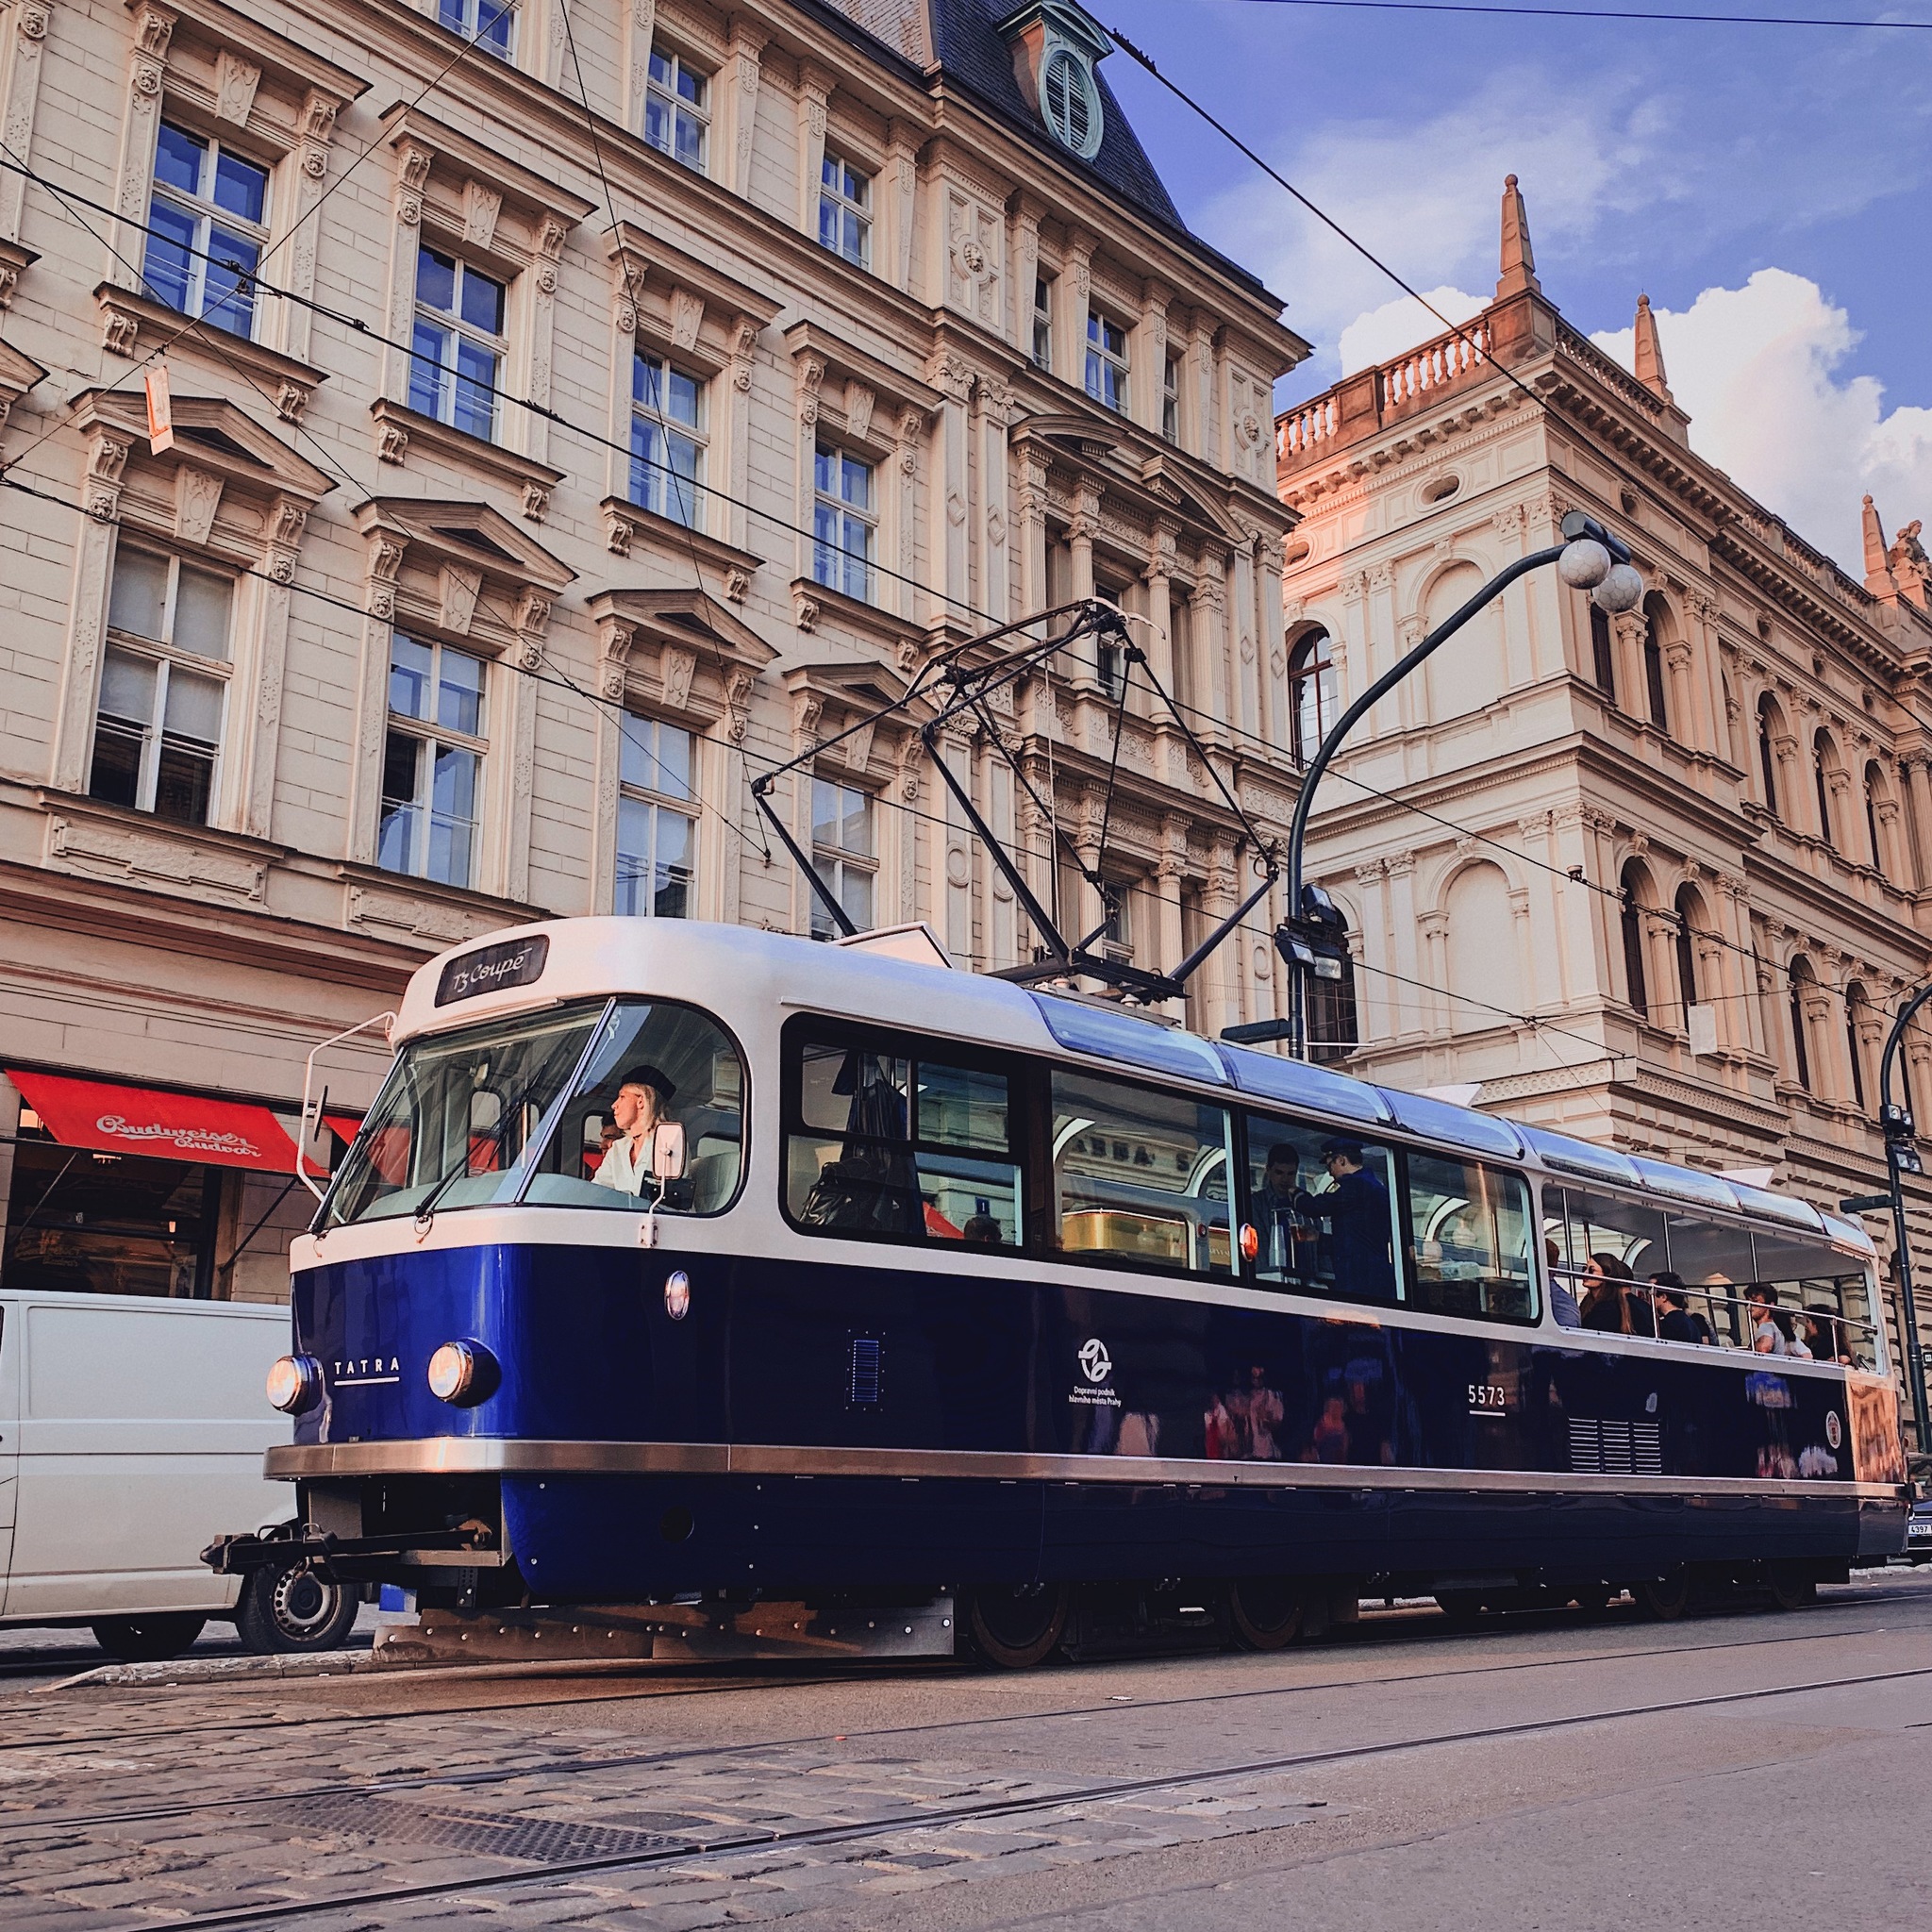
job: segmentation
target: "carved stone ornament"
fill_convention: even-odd
[[[799,401],[798,413],[801,425],[809,427],[818,422],[820,391],[826,367],[821,358],[808,355],[798,364]]]
[[[278,385],[275,400],[277,414],[282,420],[298,425],[309,400],[312,391],[305,385],[284,377]]]
[[[660,653],[659,674],[664,704],[675,709],[684,711],[689,706],[697,660],[695,652],[678,646],[665,645]]]
[[[725,575],[724,585],[724,596],[731,603],[743,603],[748,596],[750,589],[750,576],[742,568],[733,567]]]
[[[400,465],[404,462],[409,444],[408,431],[398,425],[386,423],[381,429],[378,451],[379,459],[387,464]]]
[[[118,357],[130,358],[134,355],[140,328],[139,317],[110,308],[104,313],[103,348]]]
[[[855,437],[862,439],[868,437],[876,399],[874,391],[865,384],[853,380],[846,384],[846,415],[848,431]]]
[[[528,479],[523,484],[523,514],[529,521],[541,522],[547,514],[552,495],[552,485],[540,480]]]
[[[604,697],[620,701],[625,695],[627,679],[627,661],[636,639],[636,627],[608,619],[603,625],[600,642],[600,685]]]
[[[441,571],[441,599],[440,621],[443,628],[459,635],[466,635],[470,629],[482,584],[480,570],[446,563]]]
[[[794,624],[801,632],[810,634],[815,631],[821,613],[821,607],[817,599],[800,588],[794,591],[793,601]]]
[[[38,42],[45,38],[50,25],[51,6],[44,0],[29,0],[22,8],[17,30],[23,39]]]
[[[611,554],[624,558],[629,558],[633,539],[634,527],[630,518],[612,508],[606,513],[606,547]]]
[[[175,472],[175,535],[179,541],[197,546],[206,545],[224,490],[224,478],[190,464],[182,464]]]
[[[395,587],[404,555],[405,544],[384,533],[376,532],[372,541],[369,566],[368,611],[373,617],[391,619],[395,611]]]
[[[486,250],[493,244],[502,201],[502,192],[474,179],[465,181],[463,236],[466,242]]]
[[[705,305],[701,297],[681,288],[675,288],[672,296],[672,341],[677,349],[688,351],[695,347],[702,327]]]
[[[749,724],[749,701],[754,683],[754,675],[748,669],[737,668],[730,673],[725,682],[726,722],[726,735],[735,743],[742,743],[747,732]]]

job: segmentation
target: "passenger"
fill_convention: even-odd
[[[1276,1435],[1285,1416],[1285,1405],[1281,1392],[1268,1385],[1265,1368],[1258,1363],[1250,1366],[1245,1406],[1248,1441],[1247,1453],[1252,1459],[1279,1460],[1282,1454]]]
[[[1554,1238],[1546,1238],[1545,1254],[1549,1278],[1550,1297],[1553,1315],[1560,1327],[1576,1328],[1582,1325],[1581,1310],[1574,1291],[1570,1283],[1557,1273],[1562,1264],[1560,1247]]]
[[[612,1121],[607,1119],[600,1130],[600,1142],[598,1151],[585,1154],[585,1161],[591,1174],[594,1175],[601,1166],[611,1146],[620,1137],[620,1131]]]
[[[1831,1309],[1813,1304],[1805,1312],[1810,1327],[1809,1341],[1813,1358],[1851,1366],[1857,1365],[1849,1352],[1849,1336],[1840,1317]]]
[[[1319,1195],[1297,1190],[1292,1199],[1296,1214],[1329,1224],[1329,1245],[1337,1291],[1360,1299],[1389,1302],[1395,1300],[1395,1280],[1390,1245],[1391,1213],[1389,1194],[1380,1177],[1366,1168],[1360,1143],[1336,1138],[1323,1142],[1319,1156],[1330,1177],[1331,1190]]]
[[[1272,1270],[1305,1278],[1314,1274],[1317,1230],[1313,1223],[1296,1209],[1295,1201],[1300,1189],[1300,1155],[1293,1143],[1276,1143],[1268,1149],[1261,1186],[1254,1197],[1253,1208],[1264,1243],[1264,1265]]]
[[[961,1231],[962,1239],[967,1244],[977,1245],[999,1246],[1004,1244],[1004,1238],[999,1222],[990,1214],[976,1213],[969,1217]]]
[[[1625,1288],[1634,1279],[1626,1263],[1617,1255],[1605,1251],[1590,1255],[1583,1272],[1584,1293],[1581,1304],[1582,1326],[1599,1332],[1630,1335],[1633,1331],[1631,1310]]]
[[[1780,1353],[1791,1358],[1811,1359],[1811,1350],[1800,1335],[1798,1324],[1791,1312],[1777,1307],[1771,1311],[1781,1340]]]
[[[1746,1291],[1747,1316],[1751,1331],[1753,1352],[1770,1355],[1783,1355],[1785,1335],[1778,1324],[1770,1291],[1759,1284],[1752,1284]]]
[[[1314,1424],[1309,1448],[1303,1459],[1309,1462],[1331,1464],[1346,1463],[1350,1458],[1349,1429],[1344,1398],[1339,1394],[1330,1394],[1325,1398],[1323,1412]]]
[[[660,1068],[641,1064],[625,1072],[608,1111],[619,1135],[604,1154],[593,1177],[594,1184],[642,1197],[664,1198],[674,1181],[682,1180],[686,1141],[682,1125],[670,1119],[667,1110],[676,1090]]]
[[[1690,1309],[1688,1292],[1680,1275],[1667,1270],[1650,1276],[1658,1313],[1657,1333],[1660,1339],[1701,1345],[1714,1345],[1716,1338],[1708,1322],[1704,1316]]]

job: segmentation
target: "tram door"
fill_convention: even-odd
[[[16,1308],[0,1300],[0,1614],[4,1614],[18,1498],[19,1409],[19,1326]]]

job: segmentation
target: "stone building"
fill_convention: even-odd
[[[1524,205],[1512,176],[1503,197],[1501,274],[1494,301],[1465,327],[1352,375],[1276,422],[1281,498],[1299,514],[1285,586],[1299,758],[1346,703],[1507,563],[1555,540],[1565,511],[1586,509],[1630,543],[1647,589],[1640,610],[1610,621],[1546,570],[1522,579],[1370,715],[1323,787],[1308,865],[1349,918],[1357,958],[1351,1065],[1399,1086],[1465,1089],[1477,1103],[1606,1141],[1719,1170],[1760,1170],[1824,1207],[1883,1184],[1877,1059],[1890,1011],[1932,964],[1932,746],[1924,678],[1932,660],[1932,613],[1916,523],[1889,543],[1867,500],[1865,581],[1857,582],[1690,448],[1646,300],[1638,300],[1634,371],[1621,367],[1566,322],[1537,279]],[[1907,1040],[1911,1091],[1932,1109],[1932,1033]]]
[[[1225,776],[1278,828],[1293,778],[1247,748],[1286,731],[1280,574],[1289,527],[1269,467],[1273,382],[1307,352],[1257,281],[1190,236],[1100,72],[1108,39],[1071,0],[5,0],[0,6],[0,869],[9,963],[0,1005],[8,1280],[222,1294],[276,1293],[305,1057],[317,1041],[383,1008],[422,958],[454,941],[541,913],[689,916],[808,931],[811,896],[751,812],[750,779],[897,697],[931,651],[1096,588],[1124,600]],[[1244,863],[1239,825],[1138,681],[1121,721],[1121,792],[1097,850],[1123,665],[1087,647],[1017,692],[1000,724],[1059,824],[1124,897],[1115,944],[1171,965],[1189,924],[1233,904]],[[860,924],[926,919],[959,962],[989,968],[1032,957],[1033,936],[927,771],[913,715],[899,711],[827,752],[777,803]],[[1016,822],[1009,772],[966,733],[941,747],[1053,891],[1048,824]],[[1271,1013],[1280,993],[1267,958],[1203,982],[1204,1020]],[[334,1119],[350,1125],[386,1058],[375,1035],[324,1055]],[[151,425],[146,379],[165,373],[170,423]]]

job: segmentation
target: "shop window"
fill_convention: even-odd
[[[1249,1215],[1259,1241],[1254,1270],[1259,1281],[1303,1292],[1390,1306],[1402,1299],[1395,1260],[1397,1240],[1392,1156],[1388,1148],[1328,1129],[1261,1115],[1249,1115],[1246,1124],[1250,1176]]]
[[[868,267],[870,258],[872,177],[828,148],[822,158],[817,236],[822,246],[860,268]]]
[[[1441,1156],[1410,1151],[1405,1158],[1411,1261],[1414,1273],[1416,1305],[1440,1314],[1519,1321],[1536,1320],[1537,1306],[1529,1247],[1531,1214],[1527,1185],[1519,1174]]]
[[[1125,329],[1099,311],[1090,311],[1087,325],[1087,343],[1085,364],[1085,392],[1107,408],[1124,415],[1129,409],[1129,360]]]
[[[484,663],[470,654],[395,634],[392,641],[377,862],[386,869],[461,888],[474,885],[486,729]]]
[[[1230,1114],[1180,1094],[1161,1092],[1061,1069],[1052,1074],[1054,1244],[1061,1253],[1102,1256],[1111,1260],[1168,1270],[1225,1275],[1232,1272],[1228,1205],[1233,1163]]]
[[[1053,364],[1052,343],[1054,278],[1041,275],[1035,279],[1032,312],[1031,359],[1035,367],[1050,374]]]
[[[630,490],[632,503],[689,528],[700,524],[707,452],[705,430],[705,385],[702,379],[682,372],[658,357],[639,352],[634,355]]]
[[[622,916],[691,917],[696,839],[696,794],[694,785],[694,739],[689,731],[650,719],[625,713],[621,719],[622,746],[614,911]]]
[[[438,17],[441,25],[471,42],[479,50],[508,62],[513,58],[515,14],[512,0],[438,0]]]
[[[816,449],[813,565],[811,574],[817,582],[861,601],[873,602],[877,529],[874,466],[823,444]]]
[[[229,672],[233,580],[225,575],[124,543],[115,557],[89,790],[97,798],[187,825],[208,824],[215,793]]]
[[[787,1129],[786,1205],[789,1218],[804,1227],[828,1232],[1010,1250],[1023,1242],[1024,1198],[1007,1068],[954,1047],[928,1057],[915,1044],[865,1036],[830,1038],[795,1033],[788,1041],[785,1070]]]
[[[215,142],[163,120],[158,138],[142,277],[156,297],[172,308],[243,338],[252,337],[256,313],[254,278],[267,237],[269,171]]]
[[[869,929],[874,924],[874,899],[877,870],[874,799],[869,791],[815,776],[812,781],[812,835],[814,870],[859,931]],[[839,936],[829,911],[814,893],[811,913],[811,936],[827,940]]]
[[[416,330],[409,368],[409,408],[491,442],[496,440],[496,392],[503,371],[505,311],[508,291],[502,282],[426,243],[416,250]]]
[[[695,173],[706,173],[709,125],[709,76],[691,65],[681,56],[654,47],[649,58],[643,136],[647,143]]]

